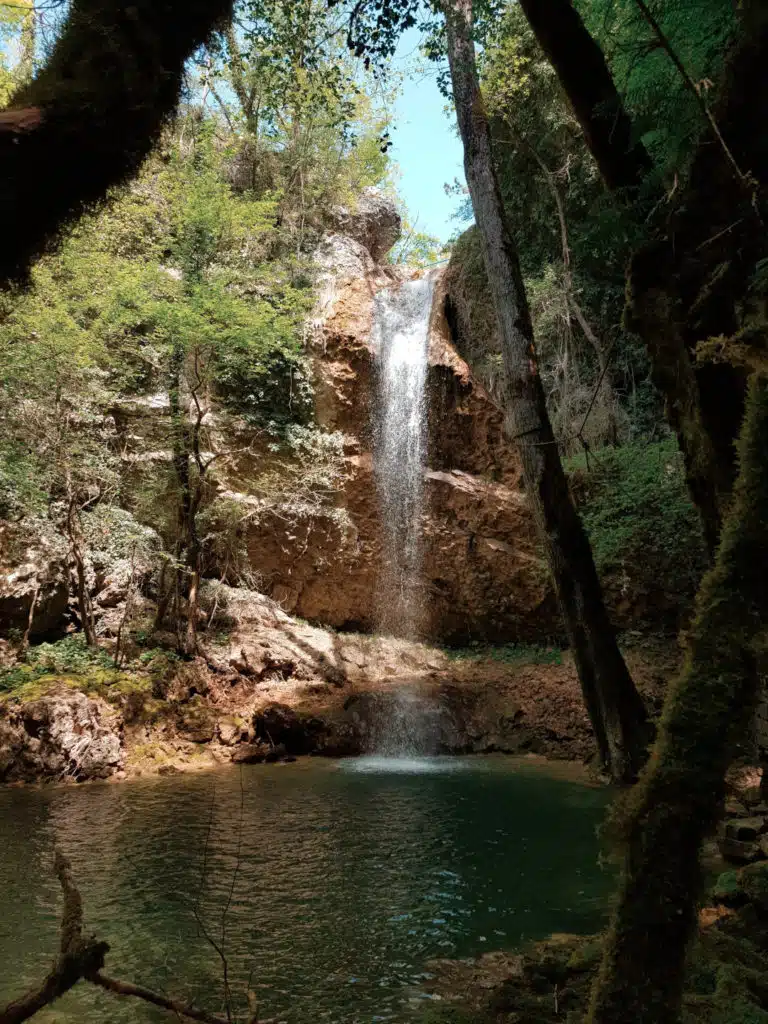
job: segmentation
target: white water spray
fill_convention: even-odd
[[[425,390],[426,383],[429,324],[435,280],[428,274],[421,278],[401,284],[398,288],[379,292],[375,298],[373,343],[376,356],[377,404],[374,432],[374,469],[382,520],[383,548],[377,593],[377,617],[380,632],[410,638],[418,636],[422,624],[423,612],[421,597],[423,480],[427,437]]]
[[[372,340],[376,358],[377,396],[374,425],[374,469],[381,518],[382,554],[377,587],[377,623],[379,632],[408,639],[418,638],[423,628],[422,569],[422,522],[424,473],[426,462],[427,434],[426,381],[427,377],[429,327],[435,280],[430,274],[376,294]],[[370,724],[370,751],[378,756],[369,762],[373,770],[390,770],[393,764],[405,766],[408,772],[421,763],[419,756],[434,754],[438,746],[430,704],[408,689],[396,688],[377,707]]]

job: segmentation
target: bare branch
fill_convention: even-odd
[[[0,1011],[0,1024],[21,1024],[75,986],[81,979],[122,996],[135,997],[172,1012],[178,1016],[208,1024],[227,1024],[232,1019],[228,1011],[228,1021],[140,986],[111,978],[101,973],[109,945],[94,938],[82,939],[83,913],[82,899],[73,877],[69,860],[58,849],[55,854],[54,868],[65,898],[61,926],[60,953],[53,967],[40,986]]]
[[[129,997],[135,997],[189,1019],[207,1024],[227,1024],[227,1021],[186,1004],[179,1003],[141,986],[111,978],[98,971],[92,976],[88,978],[93,984],[119,995]]]
[[[44,1007],[52,1003],[68,991],[83,978],[100,970],[104,963],[104,958],[109,949],[109,944],[92,939],[82,940],[82,926],[83,922],[82,901],[72,876],[70,862],[57,849],[54,866],[64,894],[64,906],[62,918],[59,956],[41,985],[0,1011],[0,1024],[20,1024],[33,1016]]]

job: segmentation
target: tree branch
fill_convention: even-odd
[[[100,970],[104,963],[104,958],[110,946],[93,938],[82,940],[83,914],[81,897],[73,879],[70,863],[58,849],[55,855],[54,868],[62,888],[64,899],[59,956],[41,985],[0,1011],[0,1024],[19,1024],[33,1016],[44,1007],[52,1003],[68,991],[83,978]]]
[[[193,1007],[165,997],[149,989],[134,984],[109,977],[99,971],[87,979],[95,985],[124,997],[135,997],[189,1019],[207,1024],[228,1024],[225,1020]]]
[[[185,62],[191,52],[205,40],[218,20],[230,14],[230,0],[133,0],[132,4],[87,0],[73,0],[65,26],[44,67],[32,82],[12,97],[10,109],[3,112],[0,134],[0,221],[3,225],[3,241],[0,250],[0,282],[24,277],[30,266],[62,228],[137,169],[150,150],[178,101]]]
[[[0,1024],[21,1024],[75,986],[81,979],[122,996],[135,997],[172,1012],[176,1015],[207,1024],[229,1024],[226,1020],[164,996],[144,987],[111,978],[101,973],[109,946],[107,942],[99,942],[94,937],[82,939],[83,913],[82,899],[73,877],[69,860],[58,849],[55,853],[54,868],[62,889],[64,898],[59,955],[53,967],[40,986],[32,990],[0,1011]]]
[[[659,44],[667,54],[682,78],[686,86],[693,96],[700,110],[707,121],[717,142],[741,185],[751,194],[752,188],[748,176],[744,174],[726,142],[712,113],[702,94],[702,90],[691,78],[685,66],[650,9],[644,0],[635,0],[635,4],[654,34]]]

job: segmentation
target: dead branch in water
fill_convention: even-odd
[[[108,943],[99,941],[94,937],[82,939],[83,915],[82,899],[73,878],[70,862],[58,849],[55,854],[54,868],[62,888],[64,899],[59,956],[41,984],[0,1011],[0,1024],[20,1024],[57,999],[83,980],[122,996],[135,997],[170,1011],[177,1016],[208,1024],[228,1024],[225,1020],[188,1005],[180,1003],[140,986],[110,978],[102,973],[105,957],[110,948]]]

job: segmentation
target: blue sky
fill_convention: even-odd
[[[456,195],[446,195],[443,186],[457,178],[464,183],[462,146],[456,132],[454,116],[445,114],[446,101],[438,91],[435,67],[420,61],[421,73],[408,74],[394,110],[391,157],[399,164],[401,174],[397,182],[398,190],[407,207],[411,220],[418,229],[445,241],[467,225],[451,219],[461,201]],[[416,63],[419,35],[415,29],[405,34],[394,59],[398,70],[405,71]]]

